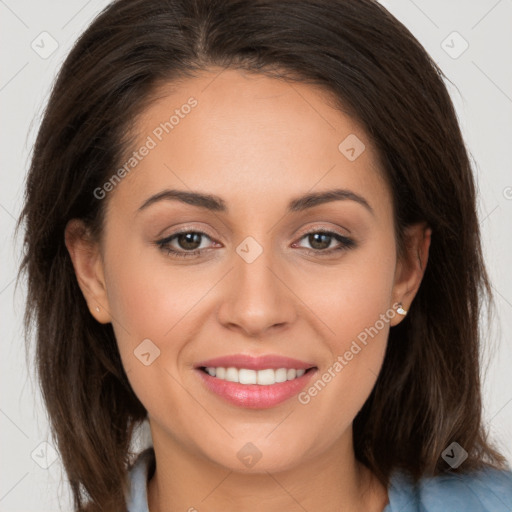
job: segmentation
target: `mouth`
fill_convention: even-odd
[[[276,369],[268,368],[256,370],[246,368],[226,367],[199,367],[200,370],[212,377],[229,382],[233,382],[245,385],[256,385],[267,386],[297,379],[301,377],[306,373],[316,369],[316,367],[311,367],[306,369],[300,368],[280,368]]]
[[[273,407],[297,395],[306,385],[319,368],[312,363],[275,355],[271,355],[255,357],[241,354],[208,360],[201,362],[195,366],[196,373],[208,390],[229,403],[240,407],[254,409],[263,409]]]

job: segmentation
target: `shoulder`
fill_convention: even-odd
[[[397,471],[392,476],[388,493],[390,501],[384,512],[395,512],[415,509],[427,512],[453,511],[476,512],[512,512],[512,472],[508,470],[499,470],[492,468],[486,468],[477,471],[466,473],[457,473],[453,472],[433,477],[425,477],[414,485],[411,478],[403,472]]]
[[[147,489],[148,480],[151,476],[154,470],[155,456],[153,447],[149,447],[139,454],[128,472],[128,491],[126,495],[127,508],[127,512],[148,512]]]

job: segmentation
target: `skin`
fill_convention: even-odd
[[[196,78],[161,88],[157,99],[134,124],[138,149],[157,126],[192,96],[199,102],[161,142],[107,196],[109,206],[101,241],[90,239],[79,220],[70,221],[66,229],[66,242],[80,286],[96,321],[113,324],[122,360],[132,387],[148,412],[158,467],[147,488],[150,512],[262,510],[382,511],[388,500],[387,491],[369,470],[355,459],[352,443],[352,422],[370,393],[381,368],[390,328],[404,319],[397,313],[309,403],[303,405],[295,397],[269,409],[247,409],[231,405],[205,388],[193,367],[200,360],[236,353],[258,355],[274,353],[316,363],[320,378],[361,333],[399,302],[408,310],[421,283],[428,257],[431,230],[423,223],[408,228],[407,254],[400,260],[395,246],[391,192],[379,167],[378,156],[360,124],[328,104],[328,94],[315,86],[283,81],[240,71],[211,69]],[[163,200],[137,211],[147,198],[166,189],[193,190],[222,197],[229,212],[216,212],[177,201]],[[366,198],[374,213],[352,199],[331,201],[300,212],[286,213],[287,202],[303,194],[336,188],[348,189]],[[193,247],[175,238],[171,246],[182,253],[200,247],[204,253],[191,258],[175,258],[153,243],[183,228],[207,232]],[[342,245],[334,238],[316,241],[304,234],[315,228],[325,229],[353,239],[357,246],[321,256],[320,252]],[[365,143],[365,151],[352,162],[337,147],[351,133]],[[133,355],[138,345],[148,337],[161,353],[148,367]],[[235,250],[248,235],[254,238],[264,251],[249,264]],[[249,468],[236,455],[249,442],[258,448],[262,458]]]

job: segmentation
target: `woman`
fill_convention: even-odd
[[[512,475],[504,458],[486,438],[482,418],[479,373],[479,311],[491,290],[482,255],[473,176],[456,117],[440,71],[408,30],[374,1],[236,0],[119,0],[109,5],[82,35],[59,73],[36,141],[21,221],[26,222],[25,257],[21,269],[29,274],[26,325],[36,322],[38,374],[56,439],[78,511],[277,510],[339,511],[456,510],[509,510],[512,505]],[[131,450],[133,430],[148,419],[154,446],[139,454]]]

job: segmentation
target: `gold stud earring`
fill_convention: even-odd
[[[401,315],[406,316],[408,312],[402,307],[402,303],[399,303],[397,310],[397,313]]]

